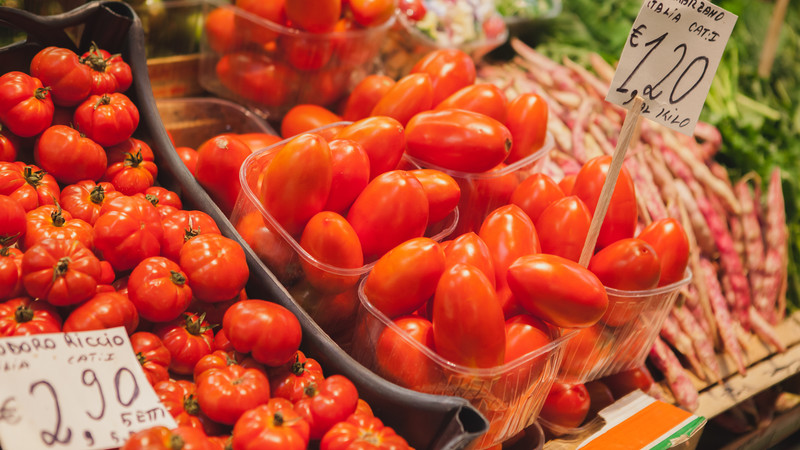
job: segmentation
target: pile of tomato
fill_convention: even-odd
[[[202,211],[184,210],[179,195],[157,185],[158,168],[148,143],[132,136],[138,126],[139,110],[125,93],[132,81],[130,67],[118,56],[94,47],[81,56],[65,48],[47,47],[34,56],[28,73],[8,72],[0,78],[0,337],[125,327],[146,377],[179,426],[174,430],[158,427],[133,434],[123,448],[173,449],[178,441],[184,449],[260,448],[268,442],[280,448],[306,448],[311,444],[323,449],[337,449],[360,443],[408,448],[405,441],[373,415],[351,381],[340,375],[324,375],[319,363],[300,352],[301,324],[288,309],[267,301],[248,298],[244,288],[250,274],[242,247],[222,235],[213,220]]]

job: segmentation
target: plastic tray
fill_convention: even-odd
[[[148,140],[156,155],[160,183],[170,189],[180,192],[185,208],[201,209],[213,217],[223,234],[239,242],[245,250],[251,275],[247,288],[252,297],[267,299],[285,306],[297,316],[303,328],[303,350],[320,361],[329,373],[339,373],[349,377],[357,386],[360,396],[370,403],[377,415],[389,426],[393,427],[417,449],[452,449],[465,448],[488,429],[487,421],[465,399],[417,393],[387,382],[356,362],[331,340],[291,297],[238,234],[232,225],[192,176],[172,147],[156,106],[147,72],[142,24],[130,6],[121,1],[90,2],[66,14],[42,17],[17,9],[0,7],[0,24],[27,32],[30,39],[0,49],[0,66],[5,70],[25,70],[33,56],[45,46],[55,45],[78,50],[76,44],[65,31],[82,30],[78,41],[80,48],[87,48],[92,41],[113,53],[121,53],[135,74],[132,87],[126,92],[136,103],[141,114],[137,136]]]

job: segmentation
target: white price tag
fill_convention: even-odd
[[[693,132],[728,40],[738,17],[707,1],[697,0],[645,0],[620,57],[620,61],[606,98],[610,102],[626,108],[638,94],[643,98],[642,115],[651,120],[688,135]]]
[[[157,425],[174,428],[176,424],[149,384],[134,353],[124,327],[105,330],[71,333],[60,333],[0,339],[0,443],[5,450],[74,449],[90,449],[113,448],[121,446],[131,433]]]

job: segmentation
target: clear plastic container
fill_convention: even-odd
[[[205,0],[204,11],[205,17],[220,7],[234,15],[236,34],[232,42],[216,42],[207,31],[201,43],[200,84],[210,92],[248,106],[270,120],[278,120],[293,106],[303,103],[311,103],[329,107],[348,94],[359,81],[378,68],[378,54],[387,32],[396,20],[394,16],[379,26],[337,32],[313,33],[283,26],[219,0]]]
[[[358,325],[351,353],[358,362],[390,381],[407,388],[432,394],[458,396],[468,399],[489,421],[489,431],[477,441],[477,448],[485,448],[502,442],[515,436],[535,421],[556,376],[565,344],[573,334],[548,325],[551,340],[550,344],[504,365],[491,368],[471,368],[453,363],[443,358],[432,349],[416,341],[379,310],[370,303],[363,290],[365,277],[360,284],[359,291],[360,306],[357,321]],[[403,345],[396,345],[392,348],[397,354],[384,354],[384,361],[391,361],[399,358],[399,353],[412,351],[420,355],[420,367],[404,366],[402,372],[393,372],[379,363],[377,356],[379,339],[383,333],[397,333]]]
[[[602,319],[591,327],[579,330],[573,339],[567,344],[558,380],[569,383],[583,383],[641,366],[644,362],[666,318],[674,304],[680,289],[691,281],[692,273],[688,268],[683,279],[672,284],[654,289],[642,291],[623,291],[606,287],[609,301],[608,309]]]
[[[532,154],[498,170],[476,173],[463,172],[446,169],[406,155],[407,159],[420,167],[439,170],[453,177],[457,182],[461,190],[461,194],[459,202],[459,220],[453,235],[457,236],[470,231],[477,232],[486,216],[497,208],[508,204],[512,193],[515,187],[529,176],[540,171],[541,167],[546,163],[549,152],[554,147],[554,138],[549,131],[542,147]]]

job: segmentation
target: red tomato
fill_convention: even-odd
[[[171,361],[171,355],[169,351],[157,336],[149,332],[143,331],[132,333],[130,337],[131,344],[133,349],[149,383],[154,386],[158,383],[169,379],[168,368]]]
[[[401,170],[396,170],[381,174],[370,182],[353,203],[347,215],[347,219],[360,239],[365,262],[372,262],[399,244],[413,238],[423,236],[428,223],[429,204],[423,186],[412,174]]]
[[[145,197],[151,196],[156,198],[158,205],[164,206],[165,205],[171,206],[179,210],[183,208],[181,200],[177,193],[160,186],[152,186],[144,191]]]
[[[423,73],[409,74],[397,81],[376,104],[371,113],[372,116],[385,116],[392,117],[405,126],[413,116],[421,112],[429,110],[433,105],[433,89],[430,75]]]
[[[20,138],[15,135],[0,124],[0,161],[11,162],[16,161],[18,152],[21,150],[21,145]]]
[[[418,309],[434,294],[439,279],[445,270],[445,254],[440,245],[429,238],[419,237],[404,242],[391,249],[378,260],[370,272],[364,285],[364,293],[374,307],[390,318],[413,313]]]
[[[684,279],[689,257],[689,245],[688,238],[681,224],[675,218],[666,218],[651,223],[641,231],[637,237],[651,245],[661,263],[661,275],[657,286],[665,286]]]
[[[85,180],[65,187],[61,194],[60,203],[64,211],[69,212],[74,219],[80,219],[93,226],[100,214],[101,208],[105,203],[124,195],[117,191],[110,183],[104,182],[96,183],[90,180]]]
[[[5,195],[17,200],[26,211],[30,211],[41,205],[54,205],[60,199],[60,190],[57,182],[53,177],[34,165],[27,165],[21,161],[11,162],[0,162],[0,195]]]
[[[218,433],[222,431],[220,425],[210,420],[201,410],[196,397],[196,388],[193,382],[185,380],[167,380],[158,382],[153,386],[154,390],[160,401],[172,416],[178,426],[195,428],[203,431],[206,433]]]
[[[331,189],[326,203],[324,207],[325,211],[345,212],[358,195],[368,185],[370,170],[369,157],[361,145],[354,141],[343,139],[334,139],[329,142],[329,148],[331,153],[332,173]]]
[[[588,233],[591,221],[591,215],[588,209],[581,199],[576,196],[568,196],[555,201],[542,211],[535,223],[538,236],[540,240],[542,252],[559,256],[578,262]]]
[[[54,107],[49,88],[45,88],[40,80],[21,72],[13,71],[0,76],[0,121],[12,132],[21,137],[30,137],[38,134],[51,125],[54,111]]]
[[[434,339],[436,352],[444,358],[454,363],[468,367],[483,368],[493,367],[503,364],[505,349],[505,323],[502,309],[492,285],[487,277],[476,267],[466,264],[455,264],[447,269],[441,277],[434,293],[432,319]]]
[[[511,318],[506,321],[506,341],[505,362],[507,363],[515,360],[547,345],[551,342],[547,325],[538,319],[526,314],[522,314]]]
[[[513,138],[513,144],[506,160],[508,164],[521,160],[542,148],[546,138],[549,109],[547,104],[539,95],[530,93],[523,93],[509,103],[505,123]]]
[[[272,397],[279,397],[284,398],[294,403],[302,398],[306,387],[311,383],[324,380],[322,369],[317,361],[311,358],[307,358],[299,349],[295,354],[294,360],[287,363],[272,370],[269,374],[269,379]]]
[[[585,383],[585,387],[589,393],[590,399],[590,405],[589,416],[597,415],[595,414],[615,402],[614,397],[611,391],[603,382],[597,380]]]
[[[179,266],[174,262],[166,258],[158,256],[148,258],[142,261],[134,268],[129,277],[128,286],[128,296],[136,307],[141,317],[152,322],[166,322],[176,318],[185,311],[192,299],[192,290],[186,283],[186,277]]]
[[[291,108],[282,119],[281,124],[281,135],[285,138],[290,138],[295,136],[336,122],[340,122],[342,118],[322,106],[311,104],[300,104]]]
[[[181,317],[165,324],[161,324],[154,329],[154,334],[159,337],[171,355],[170,370],[175,373],[185,375],[192,375],[194,367],[203,356],[210,354],[214,337],[211,325],[204,320],[204,316],[198,316],[192,313],[184,313]]]
[[[64,322],[63,331],[68,332],[99,330],[123,326],[128,334],[132,334],[139,324],[139,317],[135,305],[124,295],[114,292],[100,292],[73,310]]]
[[[125,162],[126,159],[129,159],[129,153],[134,155],[141,151],[141,159],[145,161],[154,161],[155,157],[153,151],[149,145],[145,142],[136,138],[131,137],[118,144],[106,148],[107,156],[109,165],[120,162]]]
[[[24,295],[24,287],[22,281],[21,267],[22,253],[18,248],[11,248],[3,245],[0,249],[0,300],[5,300]]]
[[[383,173],[395,169],[401,159],[406,146],[404,130],[403,125],[391,117],[371,117],[358,121],[346,127],[336,135],[336,139],[346,139],[354,141],[360,144],[369,157],[370,180]]]
[[[306,34],[287,34],[279,35],[277,45],[284,54],[285,58],[293,68],[302,71],[317,71],[326,66],[330,62],[334,52],[334,43],[336,42],[331,39],[318,39],[317,36]],[[301,95],[301,102],[305,102],[307,98]],[[327,103],[327,98],[323,97],[321,103]],[[307,99],[314,103],[315,99]],[[292,135],[284,135],[284,137],[289,137]],[[314,87],[322,87],[318,85]]]
[[[588,267],[600,280],[607,287],[622,290],[631,291],[648,290],[657,286],[660,276],[660,260],[654,249],[645,241],[635,238],[629,238],[616,241],[598,252],[592,257]]]
[[[482,225],[478,234],[487,246],[492,256],[495,270],[495,279],[498,292],[507,285],[506,274],[509,266],[520,257],[540,252],[540,244],[533,223],[517,205],[508,205],[495,210],[487,216]]]
[[[272,398],[264,405],[259,406],[244,413],[233,427],[233,447],[238,450],[304,450],[308,447],[309,435],[309,424],[299,415],[294,411],[292,403],[282,398]]]
[[[478,231],[484,219],[491,211],[510,203],[511,196],[519,184],[518,174],[513,170],[508,170],[506,164],[502,163],[477,177],[468,176],[458,180],[462,190],[461,201],[459,205],[459,218],[455,233],[459,234],[472,231]]]
[[[17,297],[0,303],[0,337],[21,336],[48,333],[56,333],[61,332],[62,319],[54,307],[43,301],[35,301],[29,297]]]
[[[197,400],[202,410],[213,420],[225,424],[232,425],[247,411],[261,405],[266,404],[270,397],[270,389],[268,380],[265,374],[256,369],[243,367],[235,364],[220,368],[212,368],[199,375],[196,380],[197,388]]]
[[[540,173],[534,173],[528,177],[518,185],[512,194],[511,201],[522,209],[535,224],[543,210],[556,201],[563,198],[565,194],[558,185],[547,175]]]
[[[237,28],[237,15],[232,8],[218,7],[210,11],[205,18],[204,28],[208,43],[212,50],[218,53],[226,53],[234,50],[238,44],[239,38],[239,30]],[[260,3],[270,3],[268,2],[257,2]]]
[[[198,300],[206,302],[220,302],[229,300],[237,295],[243,288],[249,276],[249,270],[244,252],[240,245],[236,242],[219,234],[202,234],[187,241],[180,250],[179,261],[181,269],[185,273],[194,295]]]
[[[161,243],[161,255],[174,261],[179,262],[180,252],[184,243],[197,236],[204,234],[222,234],[213,219],[207,214],[201,211],[178,210],[162,218],[161,222],[163,231]]]
[[[46,239],[76,239],[90,249],[93,248],[93,230],[91,225],[81,219],[73,219],[69,213],[61,210],[60,206],[43,205],[27,213],[26,218],[27,223],[23,248],[28,248]]]
[[[266,210],[292,235],[299,235],[308,220],[323,209],[330,193],[332,177],[332,167],[331,154],[327,142],[316,134],[304,134],[294,138],[276,153],[265,170],[260,196]]]
[[[132,269],[141,261],[152,256],[158,256],[160,252],[160,242],[163,234],[160,217],[155,207],[145,199],[137,197],[128,197],[122,196],[105,203],[94,226],[96,248],[103,258],[111,263],[114,270],[121,271]]]
[[[364,265],[363,255],[359,239],[355,231],[345,218],[336,213],[328,211],[322,211],[311,218],[304,229],[299,242],[301,246],[316,262],[311,262],[302,257],[300,262],[307,280],[317,289],[327,293],[337,293],[342,292],[354,286],[358,281],[360,274],[345,274],[335,273],[340,269],[357,269]]]
[[[214,344],[215,350],[211,353],[202,357],[194,367],[193,374],[195,381],[204,372],[213,368],[224,368],[233,365],[238,365],[244,368],[253,368],[267,375],[263,365],[254,360],[253,358],[245,356],[232,350],[227,351],[223,351],[216,349],[217,343],[217,336],[215,336]]]
[[[234,351],[233,347],[224,331],[225,330],[220,329],[215,335],[213,349],[214,351],[221,350],[225,352],[229,352]]]
[[[30,70],[30,75],[41,80],[42,84],[50,87],[50,93],[55,104],[61,106],[74,106],[86,99],[90,95],[92,86],[92,72],[89,67],[80,63],[78,55],[69,49],[52,46],[43,49],[37,53],[31,61]]]
[[[350,0],[349,3],[353,17],[358,24],[364,27],[370,27],[377,26],[386,22],[391,18],[395,10],[395,0]]]
[[[467,86],[457,91],[436,105],[436,110],[451,109],[461,109],[483,114],[492,118],[502,123],[506,123],[506,116],[508,107],[508,103],[505,95],[501,89],[494,85],[489,83],[480,83]]]
[[[233,134],[222,134],[213,137],[199,146],[197,152],[197,164],[195,168],[196,177],[199,183],[207,190],[214,200],[227,215],[231,212],[241,190],[238,174],[243,161],[251,154],[250,148]]]
[[[275,228],[272,224],[267,225],[260,211],[252,211],[241,218],[235,226],[245,242],[252,248],[255,253],[285,285],[290,285],[298,280],[302,275],[302,270],[300,266],[298,253]]]
[[[297,81],[293,70],[285,64],[271,59],[263,54],[250,51],[236,51],[222,56],[216,66],[216,73],[222,85],[238,96],[251,99],[256,102],[268,106],[279,106],[286,103],[295,89]]]
[[[597,239],[596,250],[599,250],[618,240],[633,237],[637,221],[637,209],[635,189],[633,181],[628,171],[623,164],[618,178],[601,228]],[[611,161],[611,156],[599,156],[585,163],[577,175],[572,192],[584,201],[590,212],[594,214]]]
[[[251,133],[245,133],[237,134],[236,137],[247,145],[253,152],[270,146],[282,140],[281,137],[276,135],[258,132],[253,132]]]
[[[565,343],[564,355],[560,370],[560,379],[580,381],[585,379],[587,374],[606,362],[612,349],[611,342],[602,332],[606,325],[599,324],[577,330],[576,334]]]
[[[193,176],[196,176],[196,167],[198,155],[196,150],[190,147],[176,147],[175,150],[181,160]]]
[[[245,353],[252,353],[253,358],[266,365],[272,367],[280,366],[290,361],[299,347],[301,339],[301,329],[298,319],[286,308],[274,303],[267,302],[262,300],[249,299],[234,303],[224,315],[223,326],[226,334],[237,351]]]
[[[291,1],[286,1],[286,17],[296,27],[315,33],[329,31],[334,27],[341,15],[341,0],[309,0],[300,3]]]
[[[411,71],[413,73],[426,73],[430,75],[433,88],[433,104],[436,105],[459,90],[474,83],[476,78],[476,71],[473,59],[466,53],[457,49],[440,49],[428,53],[415,64]]]
[[[103,176],[103,180],[114,186],[116,190],[123,194],[130,196],[143,192],[154,184],[156,178],[158,173],[157,167],[154,162],[143,159],[142,153],[138,150],[137,152],[128,154],[124,161],[115,163],[110,165]]]
[[[0,195],[0,242],[3,246],[12,245],[21,237],[26,233],[26,212],[20,203],[13,198],[5,195]]]
[[[234,37],[241,37],[244,41],[248,41],[263,45],[275,40],[277,36],[277,32],[274,27],[268,27],[263,25],[261,21],[255,21],[241,14],[234,13],[236,16],[234,20]],[[240,8],[263,19],[278,25],[284,25],[286,21],[286,15],[285,0],[236,0],[235,5]],[[225,49],[214,50],[220,53],[225,53]],[[214,20],[222,21],[218,17]],[[227,48],[227,52],[234,49]]]
[[[110,93],[112,94],[93,95],[76,107],[73,119],[76,128],[88,138],[103,146],[112,146],[120,143],[131,137],[139,122],[139,111],[128,97],[120,93]]]
[[[483,272],[493,287],[496,286],[496,274],[491,252],[489,248],[483,240],[474,232],[469,232],[459,236],[450,242],[445,251],[445,263],[446,267],[450,267],[458,263],[470,264]]]
[[[646,393],[649,392],[654,382],[651,374],[645,366],[641,366],[636,368],[619,372],[615,374],[604,377],[602,381],[611,391],[615,398],[620,398],[637,389],[639,389]]]
[[[361,448],[369,448],[389,450],[406,450],[410,448],[405,440],[396,434],[392,428],[384,426],[379,419],[369,415],[353,414],[345,421],[337,423],[322,437],[320,444],[320,450],[341,450]]]
[[[432,389],[440,377],[440,370],[430,356],[426,355],[420,347],[424,346],[433,351],[435,347],[432,324],[427,319],[416,316],[404,316],[393,320],[396,327],[402,330],[403,335],[393,327],[389,326],[383,328],[378,338],[375,351],[377,364],[380,370],[381,375],[389,380],[407,388],[423,391]],[[419,347],[412,344],[405,339],[409,338],[419,343]]]
[[[180,426],[172,430],[162,426],[156,426],[132,433],[120,450],[174,450],[176,441],[181,443],[180,450],[208,450],[211,448],[207,437],[203,431],[195,428],[184,426]]]
[[[97,95],[108,94],[116,92],[124,92],[131,86],[133,77],[130,66],[118,54],[114,55],[107,51],[98,48],[93,42],[89,51],[81,55],[80,62],[86,65],[91,69],[92,81],[92,86],[91,95]]]
[[[406,127],[406,142],[408,154],[427,163],[447,169],[475,173],[488,171],[502,162],[506,157],[511,146],[511,135],[502,123],[482,114],[464,110],[446,109],[419,113],[411,119]]]
[[[341,116],[344,120],[351,121],[357,121],[369,117],[373,109],[380,99],[394,86],[395,82],[392,78],[382,75],[374,74],[368,76],[363,79],[353,88],[344,105]]]
[[[435,223],[445,218],[458,206],[461,195],[461,190],[455,179],[451,176],[441,171],[432,169],[420,169],[408,171],[409,173],[419,180],[422,185],[427,197],[429,206],[428,223]]]
[[[545,254],[535,254],[521,257],[509,266],[507,273],[508,284],[515,298],[525,310],[537,317],[559,327],[572,328],[581,328],[593,325],[602,317],[608,305],[608,298],[602,283],[592,272],[575,262],[558,256]]]
[[[347,378],[341,375],[333,375],[319,382],[310,383],[304,391],[304,396],[294,404],[294,410],[310,425],[310,439],[320,439],[331,428],[337,423],[343,421],[354,412],[357,405],[358,393],[354,384]]]
[[[570,384],[555,382],[551,388],[544,402],[540,415],[544,420],[564,428],[575,428],[581,425],[588,413],[590,408],[590,398],[589,393],[583,384]]]
[[[577,178],[577,174],[570,174],[565,176],[558,184],[559,187],[565,195],[572,195],[572,192],[576,178]]]
[[[98,280],[101,274],[100,263],[88,247],[76,240],[64,239],[48,239],[34,245],[25,252],[22,258],[22,278],[25,289],[30,296],[44,300],[56,306],[72,305],[83,302],[94,295]]]
[[[352,324],[356,317],[359,305],[357,286],[353,286],[341,293],[332,294],[319,291],[306,281],[301,281],[290,288],[289,292],[297,302],[323,330],[334,338],[338,338],[340,334],[352,334]]]

